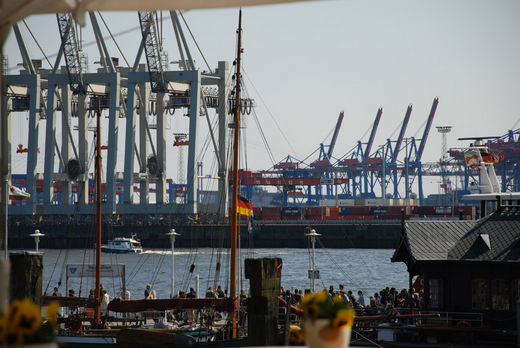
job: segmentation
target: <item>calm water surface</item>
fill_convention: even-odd
[[[344,284],[346,288],[355,292],[360,289],[366,294],[371,294],[387,286],[406,289],[408,282],[408,275],[404,263],[393,263],[389,261],[395,250],[369,249],[316,249],[316,263],[320,273],[320,279],[316,281],[316,289],[333,286],[337,289],[339,284]],[[105,264],[124,264],[126,271],[126,284],[134,299],[142,298],[147,283],[151,283],[156,290],[159,298],[169,297],[171,285],[171,250],[148,249],[142,254],[128,254],[122,255],[102,253],[101,262]],[[175,278],[176,290],[187,290],[191,287],[196,287],[196,275],[199,275],[200,293],[214,284],[221,284],[224,289],[229,288],[229,251],[219,252],[215,249],[206,248],[204,249],[175,249]],[[310,281],[307,276],[310,265],[310,251],[306,249],[243,249],[241,255],[241,268],[246,257],[279,257],[283,260],[282,275],[282,285],[287,288],[310,289]],[[44,269],[43,290],[51,294],[54,286],[61,280],[62,284],[60,291],[62,295],[66,294],[65,264],[87,264],[95,262],[94,252],[90,250],[44,250]],[[89,289],[94,287],[94,278],[70,278],[69,288],[73,288],[77,295],[81,290],[81,296],[88,296]],[[119,278],[103,278],[102,282],[111,296],[118,296],[121,290],[122,282]],[[250,281],[244,278],[237,287],[248,290]],[[216,280],[215,271],[220,257],[220,271]],[[242,267],[239,272],[243,275]]]

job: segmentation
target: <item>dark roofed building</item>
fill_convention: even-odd
[[[520,207],[503,207],[498,211],[478,221],[407,221],[404,226],[401,241],[392,258],[393,262],[405,262],[411,277],[422,274],[424,282],[424,309],[452,312],[484,313],[484,326],[503,328],[515,328],[516,320],[516,302],[520,297]]]

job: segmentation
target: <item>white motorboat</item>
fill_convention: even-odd
[[[142,253],[143,250],[141,244],[140,240],[136,239],[134,235],[131,238],[119,237],[109,240],[107,245],[101,245],[101,252],[114,253]]]

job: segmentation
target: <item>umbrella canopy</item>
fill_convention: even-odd
[[[145,1],[139,0],[29,0],[10,1],[0,0],[0,47],[2,47],[12,25],[22,19],[30,15],[37,14],[62,13],[68,12],[72,13],[75,19],[83,26],[84,20],[84,14],[89,11],[134,11],[157,10],[201,9],[232,7],[238,7],[299,1],[302,0],[149,0]]]

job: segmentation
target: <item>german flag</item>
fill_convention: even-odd
[[[239,195],[238,197],[237,212],[239,214],[247,216],[252,216],[253,212],[253,205],[250,201],[243,197]]]

